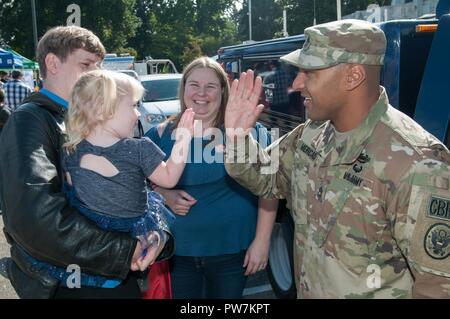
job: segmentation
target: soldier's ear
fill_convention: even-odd
[[[359,87],[365,80],[367,75],[365,69],[363,65],[357,64],[348,64],[345,68],[345,77],[344,82],[346,90],[350,91],[355,89]]]

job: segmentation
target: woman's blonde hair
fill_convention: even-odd
[[[173,129],[177,127],[180,120],[182,114],[187,108],[184,101],[184,97],[185,87],[187,79],[191,74],[194,70],[204,68],[210,69],[214,71],[218,79],[219,79],[222,93],[221,94],[221,104],[218,112],[215,119],[212,123],[213,127],[220,128],[224,123],[224,119],[226,106],[228,101],[229,93],[229,87],[227,75],[221,65],[215,61],[207,57],[199,57],[191,62],[188,66],[184,69],[182,78],[180,84],[179,92],[179,96],[181,111],[176,117],[169,119],[169,121],[174,121]]]
[[[70,152],[74,151],[77,145],[91,133],[93,129],[99,125],[103,125],[107,121],[113,117],[121,100],[125,96],[131,96],[133,101],[137,101],[141,99],[144,93],[144,89],[139,81],[128,75],[114,71],[100,70],[95,70],[83,74],[73,87],[69,101],[69,106],[66,120],[68,140],[63,146]]]

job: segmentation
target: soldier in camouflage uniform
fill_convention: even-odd
[[[257,195],[269,198],[286,198],[295,224],[294,260],[298,298],[414,298],[423,297],[450,298],[450,155],[445,146],[410,118],[390,105],[384,88],[379,86],[379,76],[387,42],[381,29],[367,22],[354,20],[341,20],[305,29],[306,41],[303,48],[280,58],[301,69],[292,86],[303,94],[310,119],[262,151],[249,134],[235,132],[231,128],[243,128],[246,133],[262,110],[262,105],[257,105],[262,79],[253,80],[253,71],[243,73],[240,81],[233,84],[225,120],[227,131],[227,172]],[[258,152],[260,160],[252,165],[249,160],[251,152]],[[269,163],[278,168],[269,173],[264,163]]]

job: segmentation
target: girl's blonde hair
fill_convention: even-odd
[[[186,87],[186,83],[187,79],[191,74],[194,70],[204,68],[213,70],[219,80],[221,88],[221,104],[215,119],[212,123],[213,127],[220,128],[224,123],[224,118],[226,106],[228,101],[229,93],[229,87],[227,75],[221,65],[217,62],[207,57],[199,57],[194,60],[184,69],[182,78],[180,83],[179,92],[179,96],[181,111],[178,115],[168,119],[169,122],[174,121],[172,129],[176,129],[183,113],[187,108],[185,104],[184,98],[184,94]]]
[[[99,125],[103,125],[107,121],[112,118],[122,98],[127,95],[131,96],[133,101],[137,101],[141,99],[144,93],[144,89],[139,81],[126,74],[112,71],[102,70],[95,70],[83,74],[73,87],[69,101],[69,106],[66,120],[68,140],[63,146],[70,152],[74,151],[77,145],[91,133],[93,129]]]

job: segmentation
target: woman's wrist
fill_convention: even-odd
[[[265,234],[260,234],[262,235],[256,234],[255,237],[255,241],[262,243],[268,244],[270,243],[271,235]]]

